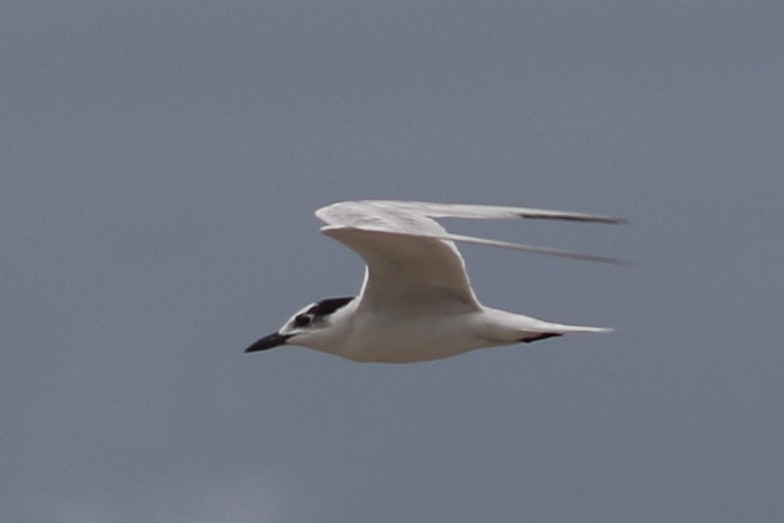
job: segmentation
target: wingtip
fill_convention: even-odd
[[[629,223],[629,219],[603,215],[597,215],[552,211],[541,211],[540,213],[520,212],[516,214],[523,219],[542,220],[557,220],[579,222],[602,223],[616,225],[625,225]]]

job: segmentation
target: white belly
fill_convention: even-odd
[[[356,318],[349,335],[341,345],[334,348],[334,354],[356,361],[371,362],[406,363],[433,360],[447,357],[484,347],[498,345],[493,341],[476,336],[476,313],[431,317],[423,316],[399,318],[394,321],[385,318],[380,320],[370,316],[361,316]]]

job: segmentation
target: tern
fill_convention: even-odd
[[[261,351],[285,344],[302,346],[360,362],[409,363],[440,359],[482,348],[532,342],[571,333],[604,333],[613,329],[550,322],[485,306],[478,301],[470,284],[463,259],[456,246],[456,241],[586,260],[624,263],[617,259],[449,233],[435,219],[442,218],[502,219],[517,218],[578,221],[618,224],[626,220],[601,215],[493,205],[447,204],[406,201],[366,200],[339,202],[320,208],[314,214],[327,224],[320,229],[322,233],[341,242],[361,256],[366,264],[364,279],[359,296],[327,298],[310,304],[298,311],[278,330],[256,341],[245,352]]]

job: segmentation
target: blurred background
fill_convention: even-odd
[[[784,4],[778,2],[277,1],[4,2],[0,8],[0,395],[0,517],[14,523],[169,522],[398,522],[402,521],[693,522],[782,521],[784,357],[781,346],[784,128]],[[355,254],[320,234],[313,210],[334,200],[385,198],[516,205],[612,214],[630,219],[624,227],[567,223],[448,221],[453,231],[615,256],[634,261],[632,268],[592,264],[473,246],[462,247],[478,297],[488,305],[562,322],[614,326],[614,335],[574,336],[406,366],[354,363],[297,347],[245,356],[243,349],[310,301],[358,292],[363,265]]]

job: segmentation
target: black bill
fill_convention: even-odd
[[[275,332],[258,340],[245,350],[246,353],[255,352],[269,349],[286,343],[287,339],[291,336],[287,335],[282,335],[276,332]]]

